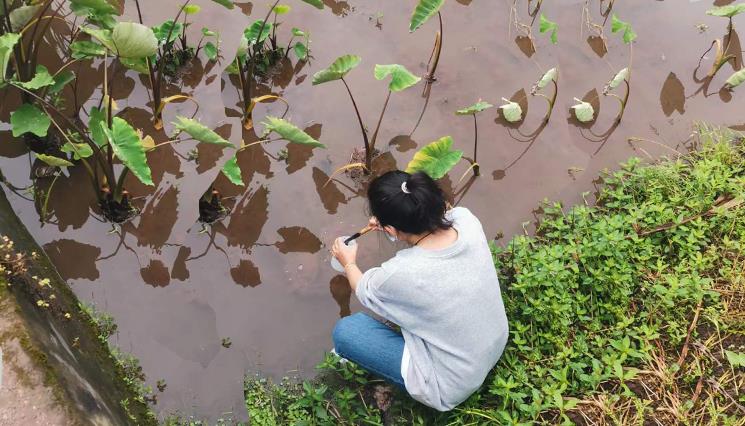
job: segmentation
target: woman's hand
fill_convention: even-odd
[[[355,244],[348,247],[344,242],[344,238],[340,237],[335,240],[331,250],[331,254],[337,259],[342,266],[346,269],[347,265],[352,263],[356,263],[357,250],[358,246]]]

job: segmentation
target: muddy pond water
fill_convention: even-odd
[[[177,144],[149,155],[156,188],[148,188],[129,178],[126,185],[143,212],[117,233],[100,219],[82,167],[59,179],[50,198],[48,223],[40,223],[38,207],[18,194],[8,194],[15,209],[81,299],[114,316],[119,329],[110,342],[139,358],[152,388],[159,379],[167,383],[154,408],[161,414],[176,412],[214,420],[225,415],[245,419],[242,387],[244,374],[309,377],[331,343],[330,334],[336,319],[360,309],[344,279],[329,267],[328,243],[337,235],[351,234],[367,222],[363,187],[344,176],[324,187],[328,175],[349,161],[352,151],[361,145],[360,129],[344,86],[340,82],[311,86],[312,75],[342,54],[360,54],[363,63],[346,77],[368,126],[373,126],[386,97],[386,83],[373,79],[373,65],[398,63],[423,76],[437,27],[435,18],[410,35],[407,24],[415,1],[368,0],[326,1],[324,11],[290,0],[292,11],[283,17],[280,41],[293,25],[311,33],[311,62],[282,61],[256,92],[281,94],[290,104],[289,119],[328,146],[327,150],[289,146],[287,161],[280,158],[282,142],[244,151],[239,158],[247,188],[235,187],[218,173],[228,156],[218,149],[199,147],[199,163],[188,159],[194,143]],[[473,119],[454,115],[454,111],[482,99],[498,105],[502,96],[522,103],[527,117],[521,126],[508,125],[493,108],[478,115],[480,177],[471,183],[460,202],[482,219],[487,236],[515,236],[544,197],[571,205],[582,201],[581,192],[594,190],[593,179],[632,155],[656,157],[684,149],[696,120],[745,130],[745,90],[720,91],[725,79],[741,66],[741,45],[734,34],[731,50],[738,54],[708,85],[702,80],[714,56],[709,53],[697,75],[693,73],[703,52],[726,33],[726,19],[705,16],[706,9],[731,1],[631,0],[616,2],[614,11],[639,34],[634,45],[630,100],[621,124],[614,125],[618,102],[601,94],[607,81],[630,61],[630,49],[606,25],[607,52],[582,24],[582,0],[545,1],[541,12],[559,24],[558,45],[534,28],[535,50],[510,25],[510,0],[445,1],[443,51],[422,122],[411,134],[425,103],[420,86],[393,95],[380,132],[378,170],[404,168],[418,148],[447,134],[470,156],[473,142]],[[169,92],[190,94],[201,106],[196,116],[235,144],[255,137],[242,129],[235,82],[223,72],[230,60],[208,65],[203,58],[186,68],[181,89],[175,84]],[[269,4],[244,2],[231,12],[211,2],[194,0],[203,7],[192,29],[208,26],[221,32],[223,57],[232,58],[244,28],[264,16]],[[146,80],[134,72],[117,69],[114,80],[114,96],[119,107],[145,133],[167,138],[150,125]],[[15,187],[30,186],[29,155],[21,141],[12,139],[7,123],[0,126],[0,169]],[[213,181],[233,211],[223,221],[205,229],[197,222],[199,198]],[[551,67],[559,67],[558,100],[550,123],[540,126],[547,103],[529,95],[532,84]],[[77,69],[82,104],[95,105],[100,97],[102,61],[92,61]],[[371,267],[394,253],[395,246],[373,234],[360,240],[361,267]],[[153,26],[174,15],[180,1],[144,1],[144,21]],[[580,125],[568,112],[576,97],[593,102],[599,118],[592,126]],[[165,109],[166,132],[176,114],[191,115],[193,105],[171,104]],[[282,114],[283,105],[259,104],[254,117],[258,124],[266,114]],[[444,181],[453,187],[467,167],[463,162]],[[519,20],[530,23],[525,1],[519,0]],[[593,21],[602,22],[597,1],[590,1]],[[134,2],[126,0],[124,15],[135,20]],[[631,136],[654,141],[626,142]],[[1,109],[0,117],[7,122],[8,108]]]

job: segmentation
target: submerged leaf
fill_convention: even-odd
[[[0,36],[0,81],[6,81],[7,67],[11,57],[13,53],[13,47],[17,44],[21,37],[19,34],[12,33],[8,33]]]
[[[410,32],[415,31],[435,14],[439,11],[445,0],[420,0],[413,12],[410,22]]]
[[[490,103],[479,100],[479,101],[472,105],[462,109],[455,111],[456,115],[469,115],[477,113],[493,107]]]
[[[738,4],[734,4],[718,7],[713,8],[707,11],[706,14],[711,16],[724,17],[730,18],[735,16],[741,13],[745,12],[745,3],[740,3]]]
[[[505,98],[501,98],[505,103],[498,108],[502,110],[502,115],[507,122],[513,123],[521,121],[523,112],[521,106],[516,102],[511,101]]]
[[[46,67],[42,65],[38,65],[34,77],[30,81],[26,82],[20,82],[17,84],[28,90],[35,90],[55,84],[55,80],[51,75]]]
[[[194,119],[190,119],[182,116],[177,117],[178,122],[171,123],[179,130],[189,135],[194,139],[200,142],[233,148],[235,146],[215,132]]]
[[[288,121],[283,119],[271,116],[267,116],[266,121],[261,123],[265,126],[265,133],[275,132],[288,142],[324,148],[327,147]]]
[[[57,167],[70,167],[75,165],[66,159],[61,158],[50,155],[42,154],[37,154],[37,158],[45,163],[50,166]]]
[[[10,121],[12,128],[12,133],[14,137],[18,137],[26,133],[31,133],[39,137],[46,137],[51,123],[49,116],[44,112],[32,104],[25,103],[11,114]]]
[[[338,57],[330,66],[325,69],[321,70],[314,74],[312,84],[316,85],[343,78],[347,73],[359,65],[361,61],[361,57],[354,55],[343,55],[345,56]]]
[[[237,156],[235,155],[226,162],[221,171],[229,180],[232,183],[239,186],[245,186],[245,185],[242,179],[242,175],[241,170],[237,162]]]
[[[550,39],[553,44],[557,44],[558,42],[557,34],[558,30],[558,25],[557,23],[546,18],[544,14],[540,14],[540,25],[539,29],[540,33],[550,32]]]
[[[433,179],[439,179],[446,175],[462,158],[463,152],[459,150],[452,150],[453,141],[450,136],[446,136],[427,145],[417,152],[407,166],[406,173],[424,172]]]
[[[126,121],[118,117],[114,117],[111,129],[106,128],[105,123],[100,124],[117,158],[144,184],[149,186],[153,186],[152,174],[150,169],[142,142],[136,130]]]
[[[745,82],[745,68],[736,72],[726,80],[725,85],[726,89],[732,89],[736,87]]]
[[[403,66],[398,64],[382,65],[375,64],[374,75],[377,80],[382,80],[391,75],[391,81],[389,84],[389,90],[393,92],[398,92],[406,89],[418,83],[421,79],[420,77],[416,76],[410,72]]]
[[[579,121],[584,123],[591,122],[594,118],[594,110],[593,106],[589,103],[576,98],[573,99],[578,103],[571,107],[574,111],[575,116]]]
[[[114,28],[112,34],[112,41],[115,47],[115,51],[118,56],[126,58],[143,58],[151,56],[157,52],[158,46],[158,41],[152,29],[141,24],[133,22],[118,22]]]

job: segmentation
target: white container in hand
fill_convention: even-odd
[[[338,260],[332,254],[331,259],[331,266],[334,270],[338,272],[342,273],[346,272],[344,268]],[[354,240],[347,244],[349,246],[353,246],[357,244],[356,240]],[[350,237],[348,236],[343,236],[342,239],[345,240]]]

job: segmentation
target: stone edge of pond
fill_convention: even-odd
[[[61,277],[47,256],[15,213],[4,192],[0,187],[0,234],[12,241],[15,252],[25,257],[24,271],[8,275],[9,291],[13,294],[33,344],[40,353],[36,361],[42,361],[58,390],[57,394],[73,411],[80,424],[100,425],[157,424],[154,415],[110,349],[105,340],[100,338],[95,319],[81,308],[79,301],[65,281]]]

